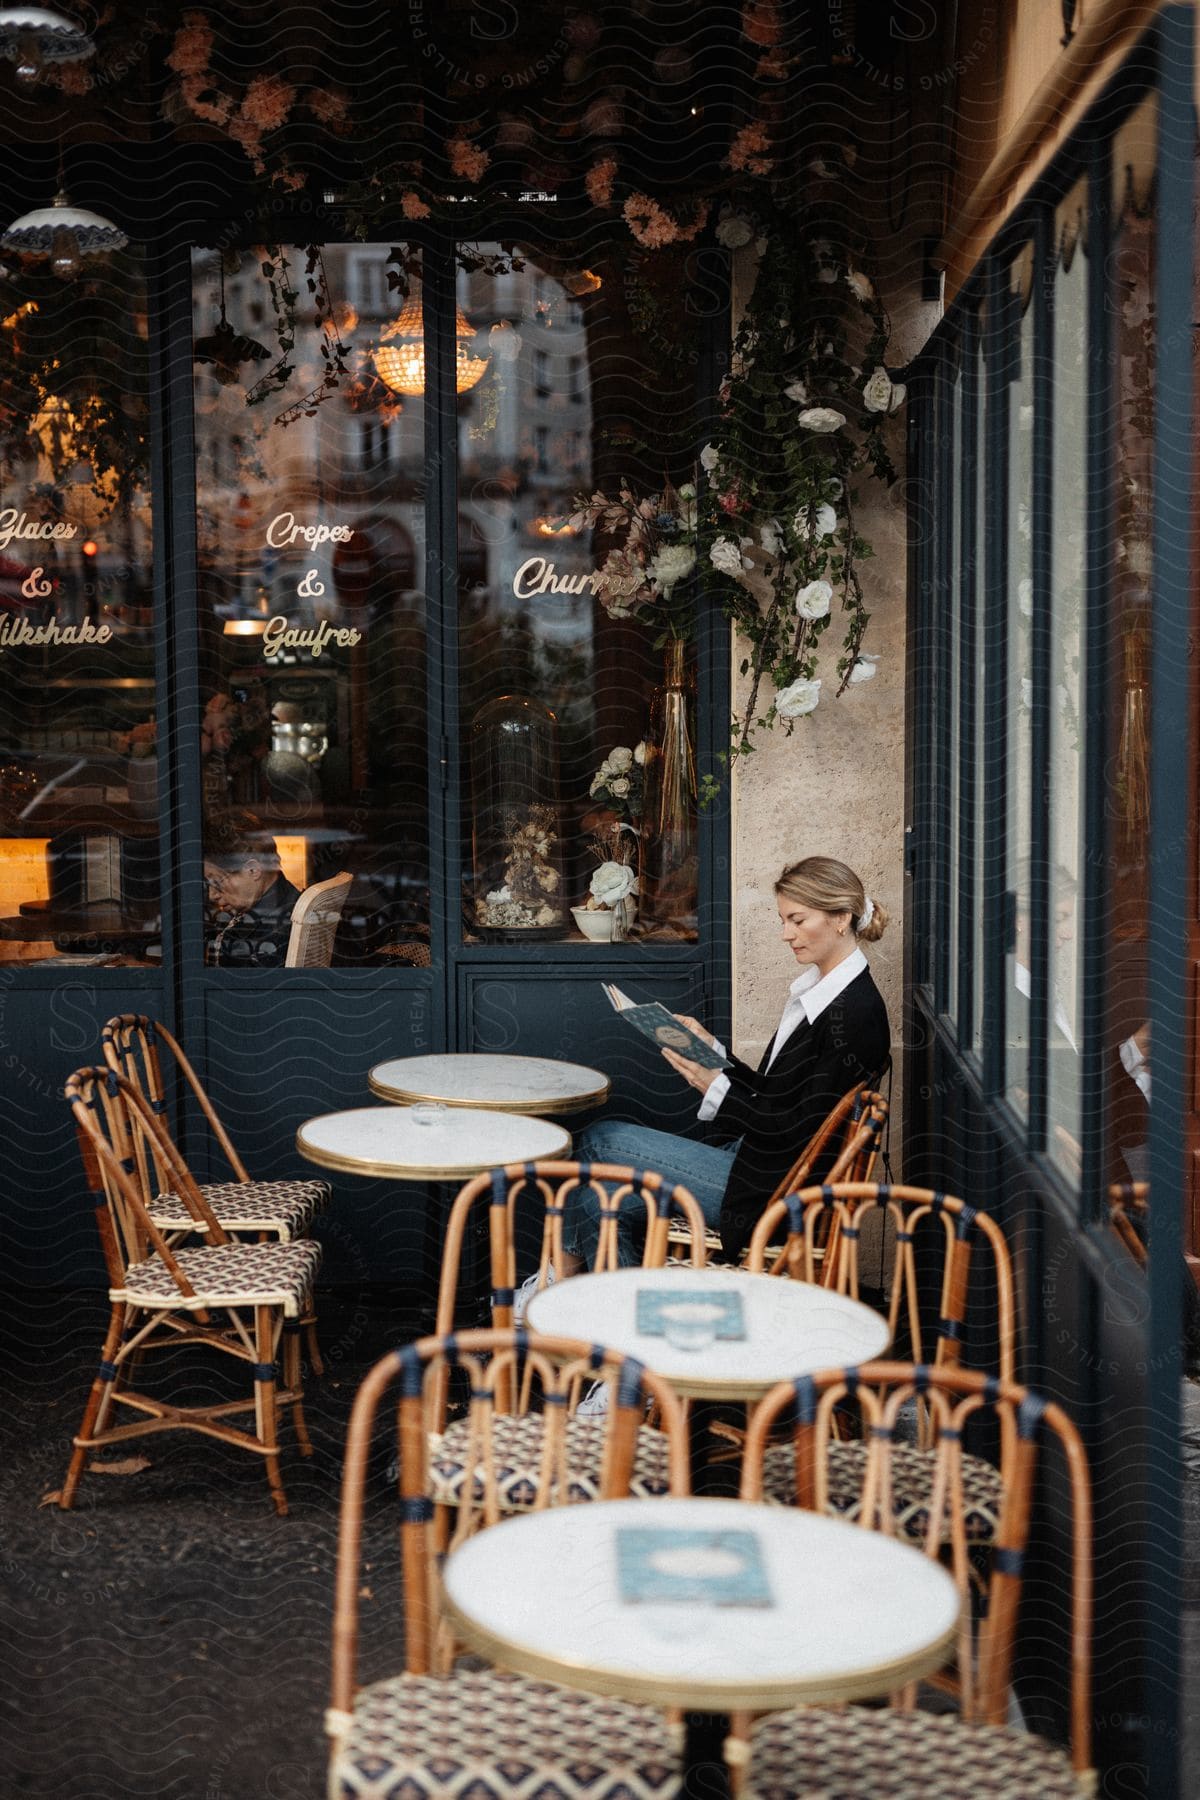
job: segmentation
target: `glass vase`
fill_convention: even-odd
[[[480,707],[471,724],[472,872],[467,928],[472,935],[509,942],[563,936],[567,928],[559,800],[559,748],[557,719],[550,708],[535,698],[510,692]]]
[[[670,639],[664,647],[663,679],[652,695],[646,760],[640,912],[645,925],[672,926],[686,932],[695,932],[698,881],[697,796],[692,718],[694,686],[682,639]]]

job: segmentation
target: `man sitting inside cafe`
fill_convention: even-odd
[[[284,877],[275,845],[269,834],[255,831],[256,822],[248,815],[231,814],[209,821],[204,844],[204,876],[207,896],[205,961],[209,966],[270,968],[284,966],[293,911],[300,892]]]

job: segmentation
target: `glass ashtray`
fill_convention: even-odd
[[[725,1308],[711,1301],[684,1299],[665,1304],[661,1309],[663,1333],[668,1343],[679,1350],[701,1350],[710,1347],[715,1341],[718,1327],[725,1315]]]
[[[448,1108],[443,1104],[435,1102],[419,1102],[409,1108],[411,1121],[416,1125],[426,1127],[435,1125],[441,1122]]]

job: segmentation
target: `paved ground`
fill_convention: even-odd
[[[137,1475],[86,1477],[74,1512],[37,1507],[35,1498],[60,1486],[104,1326],[102,1302],[46,1296],[32,1320],[5,1313],[6,1400],[5,1451],[0,1467],[0,1795],[70,1800],[316,1800],[324,1791],[323,1709],[327,1703],[339,1464],[349,1408],[359,1377],[375,1357],[410,1334],[394,1327],[386,1295],[372,1302],[358,1295],[352,1303],[324,1302],[321,1340],[336,1360],[325,1383],[314,1383],[307,1413],[316,1455],[283,1461],[292,1514],[276,1519],[257,1460],[199,1437],[170,1435],[131,1446],[151,1456],[153,1467]],[[367,1679],[395,1670],[399,1653],[395,1535],[388,1528],[381,1442],[368,1512],[362,1668]]]

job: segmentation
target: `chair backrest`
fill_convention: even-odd
[[[751,1418],[744,1451],[741,1499],[762,1498],[764,1459],[773,1427],[787,1425],[793,1438],[797,1504],[815,1510],[826,1510],[829,1447],[841,1437],[846,1405],[858,1405],[867,1446],[857,1524],[892,1536],[897,1531],[892,1497],[899,1411],[914,1399],[928,1406],[934,1430],[931,1496],[923,1551],[941,1561],[948,1545],[950,1566],[961,1595],[958,1687],[964,1717],[986,1724],[1005,1725],[1040,1436],[1055,1439],[1064,1459],[1070,1493],[1072,1536],[1071,1603],[1071,1730],[1073,1766],[1080,1775],[1090,1770],[1090,1663],[1092,1620],[1092,1520],[1090,1478],[1080,1433],[1062,1409],[1025,1388],[968,1370],[882,1362],[846,1371],[828,1371],[777,1384],[762,1400]],[[983,1617],[973,1619],[969,1549],[965,1528],[962,1433],[973,1417],[990,1414],[998,1422],[1002,1500]]]
[[[102,1029],[102,1051],[107,1064],[130,1082],[152,1111],[163,1123],[169,1136],[172,1132],[161,1052],[164,1047],[188,1085],[237,1180],[249,1181],[248,1173],[194,1069],[177,1040],[162,1023],[146,1016],[129,1013],[111,1017]],[[138,1165],[146,1198],[153,1198],[147,1187],[152,1174],[143,1157]],[[155,1193],[163,1191],[166,1181],[165,1170],[154,1168]]]
[[[706,1258],[704,1217],[693,1195],[682,1185],[667,1189],[658,1173],[594,1162],[585,1166],[569,1160],[543,1160],[485,1171],[465,1183],[452,1205],[446,1229],[435,1330],[447,1333],[452,1327],[462,1246],[473,1212],[488,1207],[492,1324],[497,1329],[511,1326],[515,1281],[515,1222],[519,1203],[543,1207],[538,1287],[544,1284],[551,1270],[560,1277],[563,1270],[563,1216],[571,1196],[589,1187],[599,1196],[601,1219],[595,1273],[618,1267],[618,1220],[631,1209],[647,1222],[641,1266],[652,1268],[664,1266],[672,1215],[679,1215],[690,1236],[691,1265],[703,1268]]]
[[[996,1348],[987,1365],[1008,1381],[1014,1375],[1015,1319],[1011,1260],[1003,1234],[990,1215],[954,1196],[906,1185],[835,1182],[807,1189],[772,1204],[760,1220],[751,1240],[748,1269],[761,1272],[772,1231],[786,1218],[788,1236],[777,1266],[797,1279],[816,1280],[816,1239],[828,1220],[827,1238],[836,1235],[837,1249],[832,1271],[824,1284],[855,1299],[859,1297],[859,1243],[864,1220],[875,1212],[895,1228],[896,1254],[889,1299],[889,1324],[894,1335],[903,1317],[915,1361],[926,1361],[918,1279],[916,1241],[941,1233],[942,1281],[933,1360],[939,1368],[960,1363],[973,1247],[981,1240],[989,1252],[996,1293]]]
[[[861,1118],[864,1097],[871,1093],[871,1098],[876,1098],[865,1079],[846,1092],[830,1111],[767,1201],[767,1207],[804,1186],[821,1157],[830,1153],[836,1159],[856,1133]]]
[[[432,1505],[428,1498],[431,1408],[438,1379],[451,1366],[467,1365],[471,1383],[467,1480],[451,1545],[500,1518],[491,1445],[491,1423],[500,1386],[524,1386],[531,1373],[545,1401],[541,1472],[534,1510],[568,1502],[565,1447],[568,1395],[581,1380],[602,1370],[616,1390],[605,1419],[600,1498],[620,1498],[629,1495],[639,1431],[648,1397],[661,1407],[661,1429],[666,1433],[669,1492],[675,1496],[688,1493],[687,1434],[681,1406],[667,1382],[628,1357],[569,1339],[533,1336],[520,1330],[477,1330],[426,1338],[386,1356],[366,1375],[355,1400],[348,1433],[343,1476],[335,1611],[331,1735],[338,1736],[348,1723],[355,1690],[364,1483],[376,1414],[387,1389],[398,1380],[399,1479],[405,1668],[412,1673],[427,1673],[434,1661],[440,1609]],[[471,1500],[478,1473],[483,1501]]]
[[[1144,1182],[1126,1182],[1111,1185],[1108,1190],[1109,1219],[1127,1251],[1139,1267],[1147,1267],[1148,1253],[1145,1236],[1149,1205],[1149,1184]],[[1140,1232],[1135,1220],[1141,1223]]]
[[[301,894],[292,911],[290,934],[284,966],[295,968],[327,968],[331,964],[334,941],[353,876],[346,871],[327,880],[310,886]]]
[[[153,1154],[170,1172],[172,1186],[180,1193],[213,1246],[229,1241],[204,1198],[195,1190],[181,1165],[176,1168],[174,1147],[144,1099],[124,1077],[105,1065],[79,1068],[67,1080],[63,1094],[72,1111],[87,1182],[97,1210],[97,1220],[111,1285],[122,1286],[127,1268],[155,1252],[165,1264],[182,1295],[195,1294],[160,1230],[151,1222],[136,1174],[137,1144],[141,1138],[153,1144]]]

